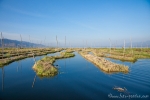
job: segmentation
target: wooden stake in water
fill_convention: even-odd
[[[17,46],[17,51],[18,57],[19,55],[18,44]]]
[[[65,49],[66,47],[66,35],[65,37]]]
[[[132,44],[132,39],[130,37],[131,46],[131,48],[130,46],[132,53],[132,57],[133,55]]]
[[[88,47],[87,44],[87,39],[86,42],[86,49]]]
[[[58,44],[57,35],[56,36],[57,47],[58,49]]]
[[[22,38],[20,33],[21,42],[20,40],[21,44],[21,49],[22,47]]]
[[[83,42],[83,50],[85,48],[84,45],[84,39]]]
[[[123,57],[125,54],[125,39],[124,42],[124,46]]]
[[[117,48],[117,39],[116,41],[116,50]]]
[[[44,46],[46,43],[45,44],[46,38],[46,36],[44,40]]]
[[[110,55],[111,53],[111,41],[109,37],[110,45]]]
[[[4,53],[3,48],[3,40],[2,31],[1,33],[1,43],[2,51],[1,49],[2,56],[2,60],[3,58],[3,51]]]
[[[29,43],[30,41],[29,46],[30,49],[30,42],[31,44],[30,38],[30,34],[29,36]]]

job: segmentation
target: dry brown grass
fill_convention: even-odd
[[[128,72],[129,70],[127,66],[122,65],[114,63],[105,59],[106,58],[96,56],[91,54],[88,54],[88,52],[83,51],[85,52],[80,52],[81,55],[86,59],[93,63],[101,69],[106,72]]]

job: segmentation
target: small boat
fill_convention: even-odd
[[[128,90],[124,87],[125,88],[117,87],[116,86],[112,89],[119,91],[120,92],[126,92]]]

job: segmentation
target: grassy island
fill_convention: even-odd
[[[83,57],[93,63],[97,66],[104,71],[109,73],[116,72],[122,72],[127,73],[129,70],[127,66],[122,65],[114,63],[105,59],[106,58],[96,56],[92,54],[87,53],[89,52],[82,51],[80,52],[79,52]]]
[[[38,61],[34,64],[33,68],[36,72],[38,76],[49,76],[49,77],[57,75],[58,71],[58,70],[54,65],[53,67],[53,63],[54,63],[56,59],[60,59],[73,57],[76,56],[72,53],[66,52],[61,52],[59,56],[47,56],[42,59]]]

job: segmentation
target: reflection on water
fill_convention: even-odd
[[[15,62],[17,62],[18,63],[17,68],[17,72],[20,70],[18,69],[22,70],[22,65],[20,60]]]
[[[2,92],[4,88],[4,68],[2,68]]]
[[[32,86],[33,89],[34,85],[34,84],[36,80],[37,75],[35,75]]]
[[[84,100],[82,99],[89,100],[104,100],[109,99],[110,94],[115,95],[120,95],[120,92],[113,89],[114,86],[120,87],[124,89],[124,86],[131,94],[144,95],[149,95],[150,93],[150,60],[148,59],[139,59],[136,63],[126,62],[122,62],[118,60],[114,60],[109,58],[107,59],[113,62],[126,65],[127,66],[129,66],[130,71],[128,74],[118,73],[109,74],[102,71],[97,67],[88,61],[86,60],[77,53],[75,52],[76,56],[72,58],[62,59],[57,60],[54,64],[59,69],[59,74],[54,77],[50,77],[42,78],[38,77],[34,71],[33,71],[32,67],[34,63],[33,58],[29,58],[21,60],[21,64],[20,65],[17,61],[10,64],[2,68],[1,67],[0,75],[1,81],[0,79],[0,84],[2,85],[0,93],[0,99],[11,100],[28,100],[32,99],[41,100],[41,99],[48,100],[46,99],[61,100],[63,99],[68,100]],[[39,57],[35,57],[37,61],[45,56],[37,56]],[[49,54],[48,56],[52,56],[57,55],[60,53],[56,53],[55,54]],[[143,100],[149,100],[149,98],[147,98]],[[17,66],[17,70],[16,72],[16,68]],[[22,69],[21,67],[22,64]]]

